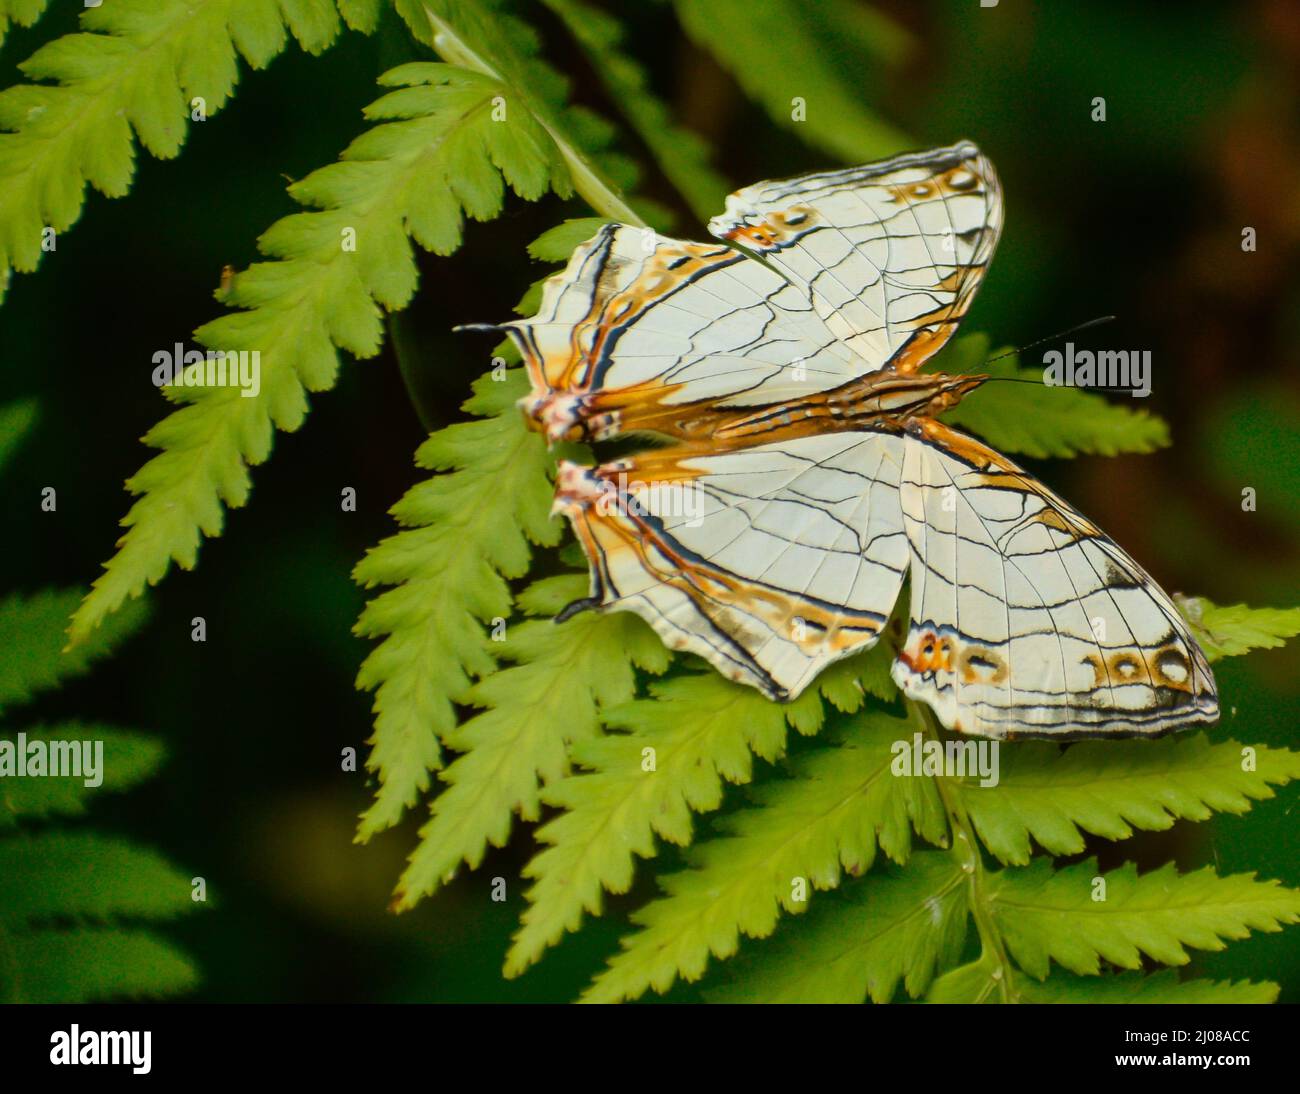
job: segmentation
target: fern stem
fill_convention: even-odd
[[[605,181],[586,157],[557,131],[546,118],[533,113],[537,121],[553,141],[569,169],[574,186],[580,196],[601,216],[636,227],[647,227],[646,223],[622,199],[613,185]],[[506,85],[504,78],[456,33],[453,27],[426,5],[423,9],[433,31],[433,48],[448,62],[480,73]]]
[[[952,793],[947,777],[940,775],[935,781],[949,818],[953,836],[951,850],[969,879],[969,905],[982,945],[982,958],[992,964],[992,977],[996,982],[999,995],[1003,1002],[1016,1002],[1012,992],[1012,967],[1000,932],[991,917],[985,891],[985,867],[968,813],[959,795]],[[929,708],[910,699],[904,699],[910,718],[915,721],[928,739],[941,743],[938,727]]]

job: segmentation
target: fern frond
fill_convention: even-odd
[[[844,872],[856,876],[872,868],[878,846],[896,864],[909,861],[913,827],[929,843],[943,845],[947,840],[946,816],[932,779],[895,777],[892,769],[895,742],[910,735],[910,722],[878,712],[846,720],[836,734],[838,746],[813,752],[794,763],[791,779],[761,787],[753,795],[754,807],[719,820],[720,837],[705,842],[686,858],[691,869],[659,879],[667,895],[633,914],[633,922],[643,929],[621,941],[621,950],[584,996],[587,1001],[607,1002],[636,997],[651,987],[663,993],[679,975],[691,981],[702,976],[710,954],[724,960],[736,952],[740,934],[763,939],[774,930],[780,912],[804,913],[813,890],[838,887]]]
[[[368,35],[376,29],[385,0],[336,0],[339,13],[349,28]]]
[[[89,833],[53,830],[33,835],[22,833],[0,839],[0,998],[38,1002],[77,1001],[115,996],[157,996],[187,990],[198,981],[193,963],[175,947],[134,926],[136,920],[162,920],[194,909],[190,880],[155,853],[120,840]]]
[[[891,667],[896,651],[890,643],[882,640],[868,650],[833,663],[820,673],[815,683],[816,690],[841,713],[853,713],[861,708],[866,697],[870,695],[886,703],[892,702],[898,696],[898,689],[891,676]],[[904,610],[905,597],[899,597],[899,611]]]
[[[539,785],[553,783],[568,773],[567,749],[596,737],[600,728],[599,710],[631,700],[635,687],[634,665],[655,674],[666,670],[669,656],[661,641],[641,619],[629,613],[582,613],[558,627],[550,618],[513,624],[501,642],[500,656],[515,663],[481,680],[464,695],[464,703],[487,708],[448,736],[449,746],[463,753],[440,777],[449,785],[434,799],[431,817],[398,887],[395,909],[405,911],[455,873],[461,862],[477,867],[488,845],[505,846],[514,814],[535,821],[539,813]],[[583,575],[566,575],[537,582],[520,596],[520,605],[529,612],[551,616],[587,592],[588,582]]]
[[[986,891],[991,913],[1013,957],[1026,972],[1040,980],[1047,976],[1051,960],[1078,974],[1096,975],[1103,960],[1127,969],[1140,969],[1143,954],[1163,964],[1182,965],[1189,960],[1185,947],[1214,951],[1224,949],[1224,939],[1244,939],[1252,929],[1271,932],[1300,921],[1300,891],[1285,889],[1275,881],[1256,881],[1252,873],[1218,877],[1210,866],[1181,876],[1171,863],[1141,876],[1132,862],[1101,876],[1093,859],[1055,871],[1048,859],[1036,859],[1027,867],[1005,869],[986,878]],[[1093,899],[1100,890],[1093,881],[1104,876],[1104,899]]]
[[[623,35],[619,20],[579,0],[545,0],[546,5],[562,20],[585,53],[613,101],[654,156],[658,166],[702,223],[718,213],[732,187],[710,164],[708,146],[700,136],[674,123],[668,107],[650,90],[646,70],[621,50]]]
[[[1040,982],[1027,977],[1015,977],[1016,989],[1020,1001],[1027,1003],[1077,1003],[1190,1004],[1222,1003],[1233,1004],[1264,1004],[1276,1002],[1279,986],[1273,983],[1234,982],[1197,979],[1180,980],[1175,970],[1164,970],[1148,975],[1130,972],[1092,977],[1084,977],[1056,970],[1046,981]]]
[[[853,883],[817,902],[807,915],[784,926],[776,938],[740,958],[731,968],[730,984],[708,993],[710,1001],[760,1003],[834,1003],[889,1002],[901,981],[912,998],[923,996],[937,972],[959,959],[968,929],[967,876],[952,855],[922,850],[912,855],[905,869]]]
[[[3,45],[9,26],[32,27],[44,13],[49,0],[0,0],[0,45]]]
[[[1016,969],[999,962],[986,948],[978,960],[948,970],[934,980],[925,998],[926,1003],[949,1004],[982,1004],[1014,1001],[1010,989],[1015,983]],[[1008,985],[1009,976],[1014,984]]]
[[[1150,741],[1093,741],[1076,743],[1063,752],[1053,744],[1026,742],[1001,748],[1002,768],[997,785],[982,787],[972,779],[958,784],[960,795],[983,845],[1005,864],[1029,863],[1031,837],[1054,855],[1076,854],[1085,848],[1084,832],[1114,840],[1131,837],[1134,827],[1150,831],[1167,830],[1177,819],[1205,820],[1215,811],[1243,814],[1254,801],[1274,797],[1269,784],[1281,785],[1300,776],[1300,752],[1262,747],[1247,749],[1233,740],[1213,745],[1203,733],[1194,736]]]
[[[574,748],[572,759],[592,770],[570,776],[547,787],[541,800],[567,811],[537,831],[538,842],[549,844],[523,871],[536,882],[527,895],[530,903],[506,960],[506,975],[519,975],[567,930],[578,929],[584,910],[599,915],[602,888],[620,894],[631,886],[635,855],[647,859],[655,854],[655,835],[681,846],[691,842],[691,811],[710,811],[722,804],[723,782],[744,783],[751,779],[753,755],[772,761],[784,751],[787,723],[806,735],[820,729],[823,713],[819,697],[811,690],[789,705],[773,704],[758,692],[711,673],[684,677],[651,686],[651,696],[606,712],[605,725],[628,732],[595,739]]]
[[[29,595],[12,594],[0,601],[0,649],[5,653],[0,659],[0,709],[27,702],[37,694],[54,688],[64,681],[86,673],[93,663],[106,655],[142,625],[148,613],[143,601],[133,604],[81,646],[62,655],[68,617],[81,599],[79,591],[50,589]]]
[[[569,178],[553,144],[525,109],[493,121],[493,102],[511,89],[482,75],[438,64],[410,64],[387,73],[380,82],[396,89],[367,108],[367,118],[385,121],[352,143],[339,163],[318,170],[289,188],[295,197],[318,210],[283,218],[260,239],[261,249],[279,261],[260,263],[236,276],[225,302],[243,309],[201,327],[195,338],[212,349],[259,351],[262,387],[257,397],[244,398],[236,388],[179,388],[176,397],[190,403],[148,432],[146,442],[162,450],[127,485],[139,497],[122,523],[129,529],[72,622],[69,636],[77,643],[125,600],[161,579],[173,560],[186,569],[194,565],[200,537],[220,534],[224,506],[243,506],[249,491],[248,467],[269,457],[273,428],[296,430],[306,413],[306,393],[332,387],[338,366],[336,346],[362,358],[374,355],[383,341],[382,311],[403,308],[416,288],[417,272],[407,233],[428,249],[444,254],[459,245],[462,214],[485,219],[501,211],[505,181],[523,198],[536,199],[549,187],[567,195]]]
[[[455,424],[431,436],[417,451],[418,466],[439,473],[410,489],[391,511],[405,529],[369,551],[354,570],[354,579],[365,587],[396,586],[369,601],[355,628],[360,636],[384,639],[367,657],[358,675],[358,687],[376,690],[376,722],[367,766],[381,778],[376,800],[361,820],[358,838],[364,840],[395,823],[429,786],[429,772],[441,765],[439,744],[456,726],[455,702],[463,698],[472,678],[489,674],[496,665],[484,624],[510,617],[512,598],[506,582],[527,572],[531,555],[529,543],[555,544],[560,526],[550,520],[550,460],[539,434],[528,431],[515,403],[527,386],[519,369],[500,382],[482,377],[464,408],[482,420]]]
[[[198,972],[192,961],[173,945],[139,928],[82,926],[69,929],[48,929],[16,934],[0,940],[0,946],[9,945],[15,970],[12,984],[6,986],[0,981],[0,997],[13,1002],[65,1003],[117,998],[154,998],[189,991],[199,982]]]
[[[1034,977],[1046,976],[1048,955],[1076,973],[1096,974],[1100,957],[1128,968],[1140,967],[1139,952],[1172,964],[1186,961],[1183,945],[1219,950],[1221,941],[1300,920],[1300,894],[1246,877],[1216,878],[1211,870],[1181,877],[1170,867],[1138,879],[1132,865],[1107,875],[1103,902],[1094,904],[1094,862],[1054,874],[1047,858],[991,875],[973,852],[969,831],[1006,860],[1027,860],[1030,834],[1055,853],[1082,849],[1080,827],[1115,839],[1132,833],[1129,824],[1166,829],[1177,816],[1203,820],[1213,808],[1240,813],[1300,771],[1300,756],[1283,750],[1253,749],[1243,771],[1243,749],[1234,742],[1213,747],[1202,737],[1185,740],[1079,744],[1063,754],[1049,746],[1020,746],[998,785],[984,790],[954,779],[885,779],[881,793],[893,794],[893,833],[907,838],[910,824],[929,843],[946,845],[944,812],[960,829],[953,853],[916,852],[894,876],[871,875],[846,887],[853,899],[827,898],[738,965],[739,982],[722,995],[731,1000],[888,1001],[903,975],[914,998],[957,958],[972,913],[986,953],[979,961],[943,975],[930,996],[938,1001],[985,1001],[1027,998],[1039,989],[998,954],[1007,951]],[[710,954],[724,959],[735,953],[740,933],[759,938],[771,932],[780,910],[802,911],[792,884],[803,878],[810,889],[837,885],[845,844],[824,802],[839,803],[842,823],[870,812],[872,790],[859,782],[852,755],[835,749],[811,753],[793,763],[793,781],[766,785],[754,795],[761,808],[741,811],[717,822],[723,835],[686,854],[689,870],[662,879],[667,895],[632,914],[641,930],[627,939],[583,999],[615,1002],[702,976]],[[929,899],[916,929],[929,933],[920,941],[869,938],[846,946],[864,924],[895,928],[862,900],[912,882],[911,872],[927,861],[957,886],[951,907]],[[876,759],[888,771],[894,742],[905,739],[909,723],[870,713],[849,721],[848,735],[868,722],[881,726]],[[1271,987],[1208,985],[1194,991],[1226,999],[1266,999]],[[899,950],[921,956],[915,969],[887,963]],[[898,862],[885,837],[890,829],[879,825],[881,846]],[[900,810],[899,800],[922,802],[925,808]],[[1050,999],[1060,983],[1039,993]]]
[[[1275,1002],[1279,993],[1279,986],[1272,983],[1232,982],[1197,979],[1181,980],[1175,970],[1162,970],[1148,975],[1134,971],[1083,976],[1057,969],[1043,981],[1036,980],[1012,968],[1007,995],[1010,1001],[1025,1003],[1158,1004],[1202,1004],[1206,1003],[1263,1004]],[[926,1002],[952,1004],[989,1003],[1002,1001],[1002,978],[994,976],[995,964],[982,959],[952,970],[936,980],[926,998]]]
[[[1210,660],[1240,655],[1257,648],[1263,649],[1278,648],[1285,645],[1285,640],[1300,634],[1300,609],[1252,608],[1244,604],[1220,606],[1202,597],[1180,597],[1179,608],[1190,624],[1198,641]]]
[[[586,217],[565,220],[542,234],[527,247],[529,255],[537,261],[549,263],[562,263],[567,261],[577,246],[593,238],[603,225],[610,222],[602,217]],[[530,309],[521,304],[515,310],[520,314],[532,314],[535,309]]]
[[[33,428],[38,418],[38,406],[34,399],[12,401],[0,407],[0,469],[2,469]]]
[[[79,218],[87,183],[110,198],[124,196],[132,182],[135,139],[155,158],[174,158],[184,141],[194,98],[202,99],[208,116],[221,109],[231,96],[238,77],[237,52],[255,69],[264,67],[285,47],[287,27],[305,51],[317,55],[334,42],[341,26],[332,0],[117,0],[85,10],[81,17],[83,31],[48,42],[19,67],[32,82],[0,91],[0,129],[12,131],[0,134],[0,291],[7,282],[10,268],[26,273],[40,262],[43,228],[65,231]],[[34,18],[40,6],[29,3],[10,7]]]
[[[536,260],[551,263],[561,263],[566,261],[578,245],[591,239],[603,224],[610,223],[607,219],[599,217],[590,217],[566,220],[545,232],[528,247],[529,254]],[[552,274],[547,273],[533,281],[513,310],[518,314],[528,316],[536,314],[540,308],[545,284]]]
[[[976,433],[998,451],[1040,458],[1092,454],[1112,456],[1124,453],[1149,453],[1170,443],[1167,423],[1144,410],[1134,410],[1075,387],[1053,387],[1042,384],[1042,370],[1020,368],[1015,354],[989,362],[989,340],[984,334],[974,334],[961,338],[935,358],[932,369],[954,373],[983,373],[996,378],[1012,378],[1032,383],[989,383],[973,392],[944,415],[944,421]]]
[[[44,828],[32,831],[24,827],[0,837],[0,1001],[67,1002],[122,996],[160,996],[190,989],[199,979],[191,961],[176,948],[135,925],[140,921],[158,921],[195,909],[190,880],[152,850],[91,832]],[[83,779],[60,776],[8,777],[0,779],[0,828],[14,828],[15,817],[25,824],[57,815],[82,814],[92,792],[124,789],[154,771],[162,753],[156,742],[127,733],[74,723],[31,732],[36,739],[102,740],[101,784],[92,790]]]
[[[7,881],[0,891],[0,923],[8,929],[19,929],[55,917],[100,923],[119,917],[159,919],[192,910],[191,881],[154,851],[93,833],[53,830],[35,834],[17,833],[0,838],[0,877]]]
[[[865,51],[883,66],[896,65],[908,48],[907,35],[886,17],[849,0],[824,0],[812,6],[791,0],[767,0],[759,5],[746,0],[676,0],[675,9],[686,33],[732,75],[748,95],[767,110],[771,119],[812,145],[847,162],[858,163],[884,157],[912,144],[908,139],[864,106],[861,85],[848,76]],[[756,63],[759,59],[771,58],[779,43],[780,63]],[[850,65],[841,70],[839,62],[847,56]]]
[[[193,964],[175,948],[120,920],[159,920],[193,908],[191,881],[152,851],[92,833],[35,827],[53,817],[82,815],[93,794],[126,789],[154,772],[163,758],[159,743],[136,734],[95,724],[69,722],[0,734],[0,994],[0,1001],[67,1002],[118,996],[162,995],[191,987],[198,980]],[[0,706],[22,702],[82,672],[143,622],[146,606],[138,602],[71,654],[60,654],[62,624],[78,598],[74,590],[7,596],[0,604]],[[0,426],[12,422],[19,439],[35,419],[33,405],[0,410]],[[31,745],[65,741],[79,747],[75,763],[70,753],[34,752]],[[28,765],[39,755],[47,761],[39,770]],[[80,775],[60,775],[65,761]],[[88,763],[81,747],[88,742],[93,750]]]
[[[512,95],[546,132],[568,169],[574,188],[595,210],[613,220],[635,225],[644,223],[611,182],[618,175],[618,163],[632,169],[631,162],[599,154],[613,132],[609,125],[589,111],[567,105],[568,81],[539,56],[539,40],[533,29],[502,8],[499,0],[396,0],[396,9],[416,39],[430,45],[444,60],[509,85]],[[632,178],[624,177],[622,185],[631,185]]]
[[[45,820],[55,816],[78,816],[83,814],[92,795],[128,789],[152,775],[163,760],[163,749],[155,739],[106,726],[69,722],[46,727],[32,727],[24,730],[26,740],[102,743],[102,765],[99,771],[100,786],[88,787],[84,776],[46,776],[38,778],[0,778],[0,829],[14,826],[17,820]],[[18,742],[13,733],[0,733],[0,741]]]

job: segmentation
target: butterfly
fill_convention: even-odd
[[[970,141],[856,167],[755,184],[732,194],[708,227],[717,243],[681,242],[638,227],[608,223],[575,251],[564,270],[546,281],[538,315],[486,329],[506,331],[520,349],[532,387],[521,403],[529,424],[553,442],[652,436],[671,442],[596,466],[559,462],[555,509],[567,516],[591,566],[591,595],[567,607],[558,620],[584,609],[637,612],[673,648],[698,654],[727,676],[781,701],[795,698],[830,664],[877,643],[908,579],[909,619],[890,672],[903,693],[928,705],[947,729],[994,738],[1153,735],[1218,718],[1217,694],[1208,662],[1173,603],[1138,564],[1080,513],[1005,457],[937,419],[988,377],[919,372],[965,316],[998,242],[1003,216],[1001,189],[992,165]]]

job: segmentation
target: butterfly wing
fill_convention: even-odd
[[[913,372],[949,338],[968,309],[995,248],[1003,224],[1001,188],[991,164],[971,142],[962,142],[947,148],[904,155],[874,164],[749,186],[727,198],[726,212],[709,223],[712,234],[753,251],[803,290],[830,331],[873,369],[889,366],[900,372]]]
[[[591,607],[636,611],[672,646],[698,653],[726,674],[784,700],[798,695],[826,664],[875,643],[911,565],[911,624],[893,674],[905,693],[929,704],[948,728],[995,737],[1157,733],[1218,716],[1210,667],[1169,599],[1127,555],[1065,503],[997,453],[929,419],[883,422],[879,431],[818,433],[872,371],[913,372],[947,340],[968,308],[997,242],[1002,222],[1001,190],[992,167],[972,144],[965,143],[856,168],[752,185],[732,195],[709,229],[729,246],[678,241],[627,226],[607,225],[545,287],[538,316],[505,325],[522,353],[534,386],[524,409],[551,439],[597,439],[645,429],[686,442],[592,469],[561,463],[556,505],[569,516],[593,569]]]
[[[709,226],[727,245],[684,242],[625,225],[609,224],[574,252],[565,270],[547,281],[538,315],[503,325],[523,355],[533,385],[525,410],[551,439],[598,439],[632,431],[653,431],[681,438],[708,436],[737,408],[780,405],[836,389],[885,366],[910,373],[945,342],[965,314],[996,244],[1001,224],[1001,193],[992,167],[971,143],[905,156],[867,166],[750,186],[728,197],[726,211]]]
[[[753,685],[775,699],[792,699],[829,663],[874,644],[898,596],[909,556],[899,497],[903,440],[895,434],[839,432],[716,454],[666,448],[595,468],[561,463],[556,506],[568,515],[592,566],[592,599],[581,606],[634,611],[647,620],[669,646],[699,654],[731,678]]]
[[[910,629],[892,674],[905,693],[930,705],[946,727],[995,738],[1022,736],[1154,735],[1219,716],[1215,684],[1208,663],[1169,597],[1129,556],[1081,515],[1006,458],[942,424],[928,420],[906,440],[901,498],[912,553]]]
[[[769,268],[728,246],[672,240],[642,229],[610,223],[574,252],[566,269],[546,282],[538,315],[503,325],[522,353],[533,387],[524,409],[552,439],[602,438],[625,431],[650,430],[680,437],[707,434],[710,409],[775,403],[843,385],[867,368],[828,332],[805,293]]]

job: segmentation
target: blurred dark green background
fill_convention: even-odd
[[[887,73],[847,51],[837,57],[877,112],[923,147],[971,137],[994,159],[1006,186],[1007,222],[1000,251],[966,329],[988,331],[996,344],[1023,344],[1101,314],[1119,321],[1076,337],[1077,344],[1153,351],[1154,392],[1144,405],[1170,420],[1175,445],[1155,456],[1030,464],[1106,529],[1169,589],[1268,606],[1300,601],[1300,390],[1300,5],[1286,2],[1169,5],[915,3],[895,0],[875,5],[911,33],[910,59]],[[636,891],[518,982],[502,981],[498,967],[520,906],[487,899],[491,876],[515,877],[532,848],[526,833],[415,913],[394,918],[384,908],[423,813],[364,848],[350,843],[354,819],[368,801],[364,776],[340,772],[340,750],[370,736],[369,700],[351,687],[366,645],[349,634],[363,601],[348,572],[364,550],[394,529],[385,511],[417,477],[411,458],[423,432],[389,350],[376,360],[345,364],[337,390],[315,399],[303,430],[277,439],[273,461],[255,473],[252,499],[203,550],[195,573],[174,572],[154,594],[152,623],[111,662],[28,712],[30,721],[75,713],[157,733],[172,754],[162,778],[97,806],[99,823],[158,846],[185,871],[206,877],[218,906],[170,929],[204,970],[203,1000],[568,1000],[613,947]],[[113,203],[97,195],[35,276],[18,276],[0,313],[0,401],[35,395],[42,421],[4,478],[4,569],[12,589],[89,583],[111,552],[128,501],[121,484],[147,456],[137,440],[166,410],[150,381],[151,357],[220,312],[211,295],[224,265],[248,265],[258,233],[295,208],[283,186],[333,158],[358,133],[379,72],[416,54],[392,19],[373,39],[352,34],[318,60],[291,49],[263,73],[244,73],[233,105],[193,130],[179,162],[160,163],[141,153],[133,194]],[[504,318],[537,272],[523,247],[549,225],[583,210],[548,199],[535,207],[513,200],[500,221],[472,227],[458,256],[425,260],[421,294],[413,312],[426,410],[448,422],[487,362],[482,345],[449,334],[455,323]],[[831,165],[752,105],[713,60],[687,42],[666,4],[631,7],[629,41],[659,91],[715,149],[715,165],[736,185]],[[1248,814],[1099,849],[1106,867],[1131,854],[1145,866],[1171,858],[1300,883],[1295,787]],[[1225,719],[1213,736],[1295,747],[1300,711],[1300,645],[1221,663]],[[1300,931],[1291,928],[1198,960],[1212,976],[1282,980],[1285,1000],[1300,1001]],[[592,74],[550,16],[523,4],[581,101],[615,117]],[[3,83],[36,45],[75,26],[70,2],[0,50]],[[680,234],[702,235],[663,180],[648,172],[643,192],[678,209]],[[40,513],[39,490],[58,488],[58,514]],[[192,616],[208,619],[207,644],[190,642]],[[339,512],[342,487],[357,488],[358,512]],[[1107,121],[1089,120],[1093,97],[1106,97]],[[1241,490],[1258,490],[1258,512],[1242,512]],[[1259,233],[1255,254],[1239,247],[1244,226]]]

